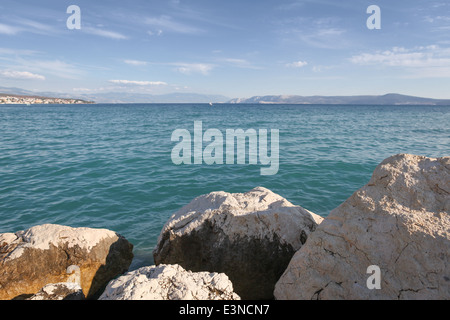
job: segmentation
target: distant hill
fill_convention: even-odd
[[[226,103],[231,98],[220,95],[212,95],[192,93],[172,93],[161,95],[157,95],[137,93],[116,92],[112,92],[89,94],[73,94],[49,92],[34,92],[18,88],[0,87],[0,93],[13,95],[55,97],[63,99],[78,99],[90,101],[94,101],[97,103],[207,103],[211,102],[216,103]]]
[[[8,87],[0,87],[0,93],[4,95],[10,94],[11,95],[36,95],[36,93],[26,90],[20,88]]]
[[[450,100],[424,98],[391,93],[386,95],[376,96],[365,95],[361,96],[307,96],[285,95],[257,96],[246,99],[234,99],[229,101],[229,103],[250,104],[332,104],[336,105],[340,104],[355,105],[437,105],[450,105]]]
[[[46,103],[69,103],[86,104],[90,104],[95,103],[91,100],[86,99],[82,99],[79,97],[75,97],[65,94],[56,93],[52,92],[34,92],[18,88],[0,87],[0,97],[4,101],[6,97],[15,98],[14,100],[20,103],[25,102],[33,104],[36,99],[40,104],[39,100],[40,101]]]
[[[0,104],[24,104],[28,105],[35,104],[91,104],[94,102],[80,99],[76,99],[68,98],[70,99],[51,97],[41,96],[35,95],[31,95],[4,93],[0,93]]]
[[[327,104],[336,105],[340,104],[353,105],[450,105],[450,100],[425,98],[404,95],[392,93],[378,96],[373,95],[349,96],[314,96],[280,95],[256,96],[249,98],[237,98],[231,99],[222,95],[212,95],[192,93],[172,93],[160,95],[156,95],[139,93],[113,92],[90,94],[73,94],[49,92],[35,92],[18,88],[0,87],[0,94],[7,95],[29,96],[36,97],[53,97],[61,99],[74,99],[86,101],[95,101],[95,103],[210,103],[255,104]]]
[[[95,94],[87,94],[79,96],[84,98],[94,100],[98,103],[207,103],[211,102],[216,103],[226,103],[230,98],[220,95],[210,95],[191,93],[173,93],[161,95],[142,94],[136,93],[112,92],[107,93]]]

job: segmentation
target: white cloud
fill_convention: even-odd
[[[95,35],[99,36],[116,40],[123,40],[128,39],[128,37],[124,35],[117,32],[105,30],[103,29],[88,27],[83,27],[81,30],[89,34]]]
[[[5,55],[22,56],[22,55],[26,56],[30,56],[35,55],[41,53],[38,51],[22,49],[1,48],[0,49],[0,53],[1,55]]]
[[[253,69],[258,70],[263,68],[256,66],[247,60],[246,59],[230,58],[224,58],[222,59],[218,59],[218,61],[223,62],[231,66],[246,69]]]
[[[146,61],[132,60],[124,60],[124,63],[134,66],[143,66],[147,65],[147,62]]]
[[[61,78],[68,79],[76,79],[85,73],[86,66],[75,65],[59,60],[41,60],[39,57],[48,55],[44,52],[22,49],[0,48],[0,59],[8,62],[7,70],[25,70],[38,76],[42,74],[51,75]],[[31,76],[23,73],[22,77],[29,77]],[[35,79],[43,79],[38,77]]]
[[[433,23],[437,22],[441,22],[448,23],[450,21],[450,17],[444,16],[433,16],[435,17],[430,16],[426,16],[422,19],[426,22]]]
[[[149,30],[151,31],[147,31],[147,34],[151,36],[160,36],[164,33],[163,32],[160,28],[159,30],[153,31]]]
[[[0,34],[13,35],[17,34],[20,30],[20,29],[15,27],[3,24],[0,24]]]
[[[222,59],[226,62],[233,63],[231,64],[241,65],[248,64],[248,61],[244,59],[228,58],[224,58],[226,59]]]
[[[8,25],[0,23],[0,34],[15,35],[19,33],[27,32],[35,34],[46,35],[55,35],[60,33],[61,29],[53,26],[38,22],[33,20],[22,18],[16,18],[12,20],[15,26]]]
[[[142,81],[124,80],[109,80],[110,83],[126,85],[130,85],[147,86],[154,86],[169,85],[165,82],[159,81]]]
[[[27,19],[16,19],[15,22],[16,22],[24,26],[25,26],[25,31],[27,31],[32,33],[48,35],[55,34],[59,33],[59,29],[52,26],[35,21]]]
[[[175,65],[177,67],[176,70],[181,73],[186,74],[199,73],[204,75],[208,75],[210,71],[214,68],[214,66],[210,64],[198,63],[171,63],[171,65]]]
[[[44,71],[47,73],[54,75],[61,78],[72,79],[77,78],[84,73],[79,67],[59,60],[32,60],[28,61],[22,61],[22,65],[27,68],[34,71],[34,70],[39,72]]]
[[[286,67],[296,68],[300,68],[304,67],[309,64],[305,61],[297,61],[295,62],[294,62],[286,64]]]
[[[45,77],[41,75],[32,73],[27,71],[12,71],[6,70],[4,71],[0,71],[0,77],[11,79],[24,80],[45,80]]]
[[[351,57],[350,61],[354,64],[365,66],[375,66],[400,68],[404,70],[409,78],[450,78],[450,48],[442,48],[436,45],[422,46],[409,49],[402,47],[395,47],[389,50],[372,53],[364,53]],[[405,77],[405,75],[399,74],[400,77]]]
[[[176,33],[187,34],[196,34],[203,33],[203,30],[180,22],[174,21],[172,17],[165,15],[157,17],[150,17],[145,19],[144,23],[148,25],[152,26],[158,29],[157,34],[161,35],[163,31],[168,31]],[[154,31],[150,31],[151,34],[154,34]]]
[[[437,46],[433,45],[432,46],[422,47],[417,47],[413,49],[408,49],[401,47],[394,47],[393,49],[381,52],[371,53],[364,53],[359,55],[353,56],[350,60],[352,63],[360,65],[375,65],[373,64],[396,67],[409,67],[413,68],[430,67],[450,67],[450,49],[443,49]]]
[[[313,47],[325,49],[331,49],[342,48],[348,41],[342,37],[347,31],[343,29],[333,28],[319,28],[317,29],[313,29],[307,32],[301,29],[296,30],[294,33],[297,35],[298,39],[307,45]]]
[[[337,65],[316,65],[312,67],[312,71],[316,73],[319,73],[327,71],[333,69],[337,67]]]
[[[344,24],[342,18],[332,16],[319,18],[315,17],[300,16],[281,19],[272,22],[275,27],[275,31],[282,35],[283,41],[299,43],[300,42],[310,47],[325,49],[340,49],[347,48],[354,41],[348,37],[346,28],[344,28]]]

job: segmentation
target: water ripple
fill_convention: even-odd
[[[174,212],[197,196],[213,191],[244,192],[258,186],[263,186],[316,213],[325,216],[359,188],[368,182],[375,166],[385,158],[398,153],[412,153],[434,157],[450,155],[450,107],[431,107],[303,106],[219,105],[213,108],[200,105],[96,105],[82,106],[0,107],[0,232],[11,232],[43,223],[52,223],[113,229],[123,235],[136,245],[134,267],[152,262],[151,253],[163,225]],[[194,121],[202,121],[204,130],[215,127],[225,134],[226,129],[280,129],[280,167],[276,176],[260,176],[260,166],[244,165],[174,165],[170,158],[172,148],[171,135],[175,129],[188,129],[192,134]]]

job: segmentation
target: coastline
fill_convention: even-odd
[[[0,105],[22,105],[45,104],[50,104],[48,105],[57,104],[95,104],[95,102],[82,100],[82,99],[55,98],[35,96],[12,95],[10,94],[0,94]]]

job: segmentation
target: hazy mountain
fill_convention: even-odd
[[[208,95],[192,93],[173,93],[161,95],[142,94],[132,93],[120,93],[108,92],[110,93],[90,94],[80,95],[85,99],[96,101],[96,103],[207,103],[211,102],[216,103],[223,103],[229,100],[229,98],[221,95]]]
[[[210,95],[191,93],[173,93],[161,95],[142,94],[136,93],[112,92],[92,94],[74,94],[50,92],[35,92],[18,88],[0,87],[0,93],[19,95],[40,96],[46,97],[65,98],[65,99],[72,98],[90,101],[94,101],[97,103],[207,103],[211,102],[216,103],[222,103],[226,102],[231,98],[220,95]]]
[[[91,94],[73,94],[50,92],[35,92],[18,88],[0,87],[0,93],[8,94],[38,96],[68,99],[80,99],[88,101],[93,101],[97,103],[210,103],[257,104],[332,104],[367,105],[450,105],[450,100],[425,98],[396,94],[393,93],[379,96],[364,95],[358,96],[314,96],[280,95],[256,96],[249,98],[238,98],[230,100],[226,97],[221,95],[209,95],[193,93],[173,93],[161,95],[142,94],[136,93],[114,92]]]
[[[246,99],[234,99],[228,102],[231,103],[238,103],[242,104],[244,103],[253,104],[257,103],[262,104],[330,104],[371,105],[450,105],[450,100],[434,99],[417,97],[398,94],[387,94],[380,96],[312,96],[280,95],[270,96],[257,96]]]
[[[34,95],[38,95],[37,93],[22,89],[18,88],[10,87],[0,87],[0,93],[16,95],[30,95],[30,96]]]

